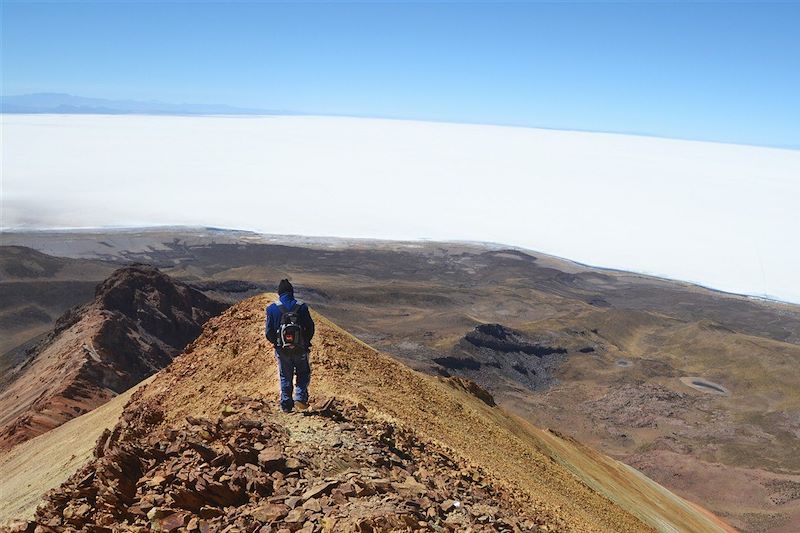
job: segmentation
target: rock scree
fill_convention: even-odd
[[[166,531],[366,531],[535,531],[545,524],[514,504],[479,471],[459,462],[434,444],[425,444],[392,424],[368,419],[363,406],[347,404],[332,398],[319,402],[303,414],[283,415],[269,402],[254,398],[231,396],[217,419],[187,417],[184,428],[151,431],[161,416],[158,405],[127,412],[122,422],[98,441],[94,461],[75,474],[66,484],[49,494],[32,522],[15,526],[19,530],[47,531],[68,528],[97,531],[128,529]]]

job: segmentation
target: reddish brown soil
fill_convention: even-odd
[[[200,333],[203,322],[227,307],[149,267],[135,266],[118,270],[97,289],[94,301],[70,311],[60,318],[54,331],[32,351],[26,361],[13,370],[10,378],[0,390],[0,449],[8,448],[51,429],[102,404],[167,365],[180,350]]]

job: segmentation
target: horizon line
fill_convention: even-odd
[[[161,100],[111,99],[103,97],[89,97],[60,92],[37,92],[31,93],[8,95],[0,95],[0,102],[8,98],[42,95],[54,95],[101,100],[105,100],[110,103],[129,103],[175,106],[216,106],[230,108],[230,112],[185,112],[159,111],[143,112],[121,110],[108,112],[60,112],[56,109],[37,111],[5,111],[5,105],[0,105],[0,115],[60,115],[115,116],[123,115],[142,116],[211,117],[257,117],[280,116],[328,117],[405,121],[433,123],[489,126],[571,132],[619,135],[679,141],[700,142],[796,151],[800,151],[800,144],[780,144],[750,143],[741,141],[694,137],[671,136],[643,131],[631,130],[610,130],[583,128],[571,128],[525,124],[512,122],[488,122],[484,121],[425,118],[417,118],[404,116],[285,110],[273,110],[257,108],[241,107],[235,105],[219,103],[174,103]],[[79,105],[73,107],[80,109]]]

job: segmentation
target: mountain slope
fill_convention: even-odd
[[[0,449],[7,448],[51,429],[102,404],[167,365],[182,348],[199,334],[203,323],[210,317],[222,311],[226,306],[181,283],[172,280],[152,267],[134,266],[118,270],[97,288],[94,301],[71,310],[59,319],[53,332],[33,350],[27,360],[15,368],[0,386]]]
[[[106,278],[116,267],[109,263],[92,260],[56,257],[22,246],[0,246],[0,387],[3,381],[2,377],[17,363],[32,339],[51,330],[56,319],[73,306],[84,303],[92,299],[96,284]],[[0,238],[0,242],[7,240],[4,233]]]
[[[16,520],[32,519],[37,506],[46,492],[57,487],[88,461],[92,458],[92,452],[95,443],[103,431],[114,426],[118,421],[125,405],[137,388],[151,381],[151,377],[95,409],[71,420],[54,429],[18,445],[0,455],[0,524]]]
[[[800,374],[790,371],[800,358],[800,307],[734,296],[680,283],[629,273],[595,269],[538,253],[493,245],[422,242],[413,243],[282,237],[206,228],[153,228],[107,231],[4,234],[3,239],[60,255],[116,261],[144,261],[163,266],[170,275],[202,283],[202,291],[247,279],[256,283],[289,276],[302,290],[303,299],[352,334],[418,370],[436,375],[446,373],[471,379],[489,391],[499,405],[539,427],[551,427],[634,467],[688,500],[698,502],[743,532],[790,531],[800,517],[800,469],[796,444],[800,429]],[[474,328],[496,323],[522,333],[528,340],[569,351],[540,357],[477,346],[467,340]],[[728,396],[694,389],[688,377],[699,377],[727,388]],[[464,363],[478,366],[468,358],[483,364],[478,370],[449,368]]]
[[[435,378],[418,373],[361,342],[317,314],[318,334],[312,354],[313,373],[312,394],[318,398],[335,396],[344,418],[353,417],[357,427],[386,423],[392,432],[416,443],[415,449],[433,449],[464,469],[469,480],[479,477],[511,507],[505,511],[518,513],[508,519],[568,531],[638,531],[659,530],[724,531],[727,526],[629,468],[573,442],[531,427],[490,404],[489,398],[466,380]],[[263,309],[272,299],[266,294],[238,304],[207,324],[202,335],[149,385],[138,392],[126,410],[125,420],[103,446],[112,452],[74,476],[61,496],[54,496],[38,518],[58,521],[69,503],[64,495],[80,488],[81,476],[88,476],[91,469],[118,471],[113,462],[133,454],[155,454],[147,466],[150,477],[166,468],[156,452],[142,451],[160,449],[158,434],[185,442],[204,434],[210,447],[235,426],[218,417],[252,407],[246,416],[263,418],[257,423],[248,423],[253,429],[228,435],[234,448],[265,429],[288,433],[290,440],[303,432],[301,415],[284,416],[273,411],[276,382],[274,361],[263,336]],[[176,507],[174,494],[183,494],[192,482],[191,476],[179,487],[172,484],[161,497],[162,507]],[[83,481],[85,491],[101,491],[107,481],[100,473],[97,480]],[[403,471],[412,474],[415,480],[423,479],[423,469],[405,460]],[[85,519],[100,519],[102,511],[83,507]],[[133,489],[140,505],[158,498]],[[333,445],[320,448],[327,453],[346,454]],[[321,481],[303,473],[302,484]],[[175,513],[159,508],[152,516]],[[174,479],[175,471],[165,471],[165,479]],[[349,468],[344,468],[333,476],[345,476]],[[191,425],[207,427],[205,434]],[[208,489],[192,485],[200,494]],[[318,427],[312,434],[327,434]],[[398,444],[401,463],[404,448]],[[124,482],[135,485],[138,478]]]

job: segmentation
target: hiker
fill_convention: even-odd
[[[307,306],[304,302],[295,299],[293,285],[286,279],[282,279],[278,287],[279,302],[273,303],[266,308],[266,338],[273,344],[280,377],[280,405],[283,412],[290,413],[295,406],[300,410],[308,408],[308,388],[311,376],[309,357],[309,351],[315,330],[315,326]],[[296,373],[296,381],[293,394],[293,380]]]

